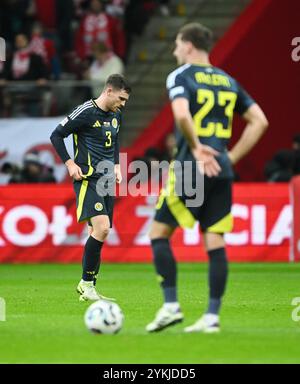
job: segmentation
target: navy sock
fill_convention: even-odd
[[[165,238],[159,238],[151,241],[153,256],[154,265],[163,291],[164,297],[164,302],[177,302],[177,290],[176,286],[177,278],[177,271],[176,262],[169,244],[169,240]]]
[[[100,264],[100,255],[101,249],[103,245],[103,242],[96,240],[94,237],[90,236],[85,244],[83,260],[82,262],[83,270],[82,279],[85,281],[93,281],[95,276],[97,273],[97,267],[99,272]]]
[[[206,313],[218,314],[220,310],[221,306],[221,300],[223,295],[225,291],[228,273],[228,265],[225,248],[220,248],[214,250],[208,251],[209,259],[209,302],[208,309]]]

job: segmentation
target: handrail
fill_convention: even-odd
[[[36,81],[17,81],[13,80],[15,81],[5,81],[5,83],[0,84],[0,88],[2,88],[12,86],[21,86],[19,87],[28,86],[37,86],[35,87],[43,86],[60,87],[81,86],[94,86],[100,84],[104,85],[104,82],[100,81],[90,80],[47,80],[44,84],[40,84]]]

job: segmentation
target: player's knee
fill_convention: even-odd
[[[109,226],[103,226],[100,228],[95,228],[92,233],[95,238],[100,241],[103,241],[108,237],[110,230]]]
[[[204,240],[206,251],[209,251],[220,248],[224,248],[225,246],[224,234],[213,233],[207,232],[204,234]]]
[[[110,228],[109,227],[106,227],[102,228],[102,233],[101,233],[103,238],[106,239],[108,237],[110,230]]]
[[[93,230],[92,232],[93,236],[100,241],[104,241],[107,237],[109,235],[110,227],[110,222],[108,217],[104,216],[98,216],[93,218],[92,219]]]
[[[149,232],[149,236],[150,240],[154,240],[160,238],[169,238],[172,233],[172,231],[169,226],[161,224],[162,223],[153,222],[153,223]]]
[[[154,225],[152,225],[149,232],[149,236],[150,240],[154,240],[154,239],[162,237],[162,232],[157,230],[156,226]]]

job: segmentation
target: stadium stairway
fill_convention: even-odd
[[[124,113],[125,128],[121,133],[121,143],[122,147],[129,147],[144,129],[153,119],[157,113],[165,103],[167,99],[165,88],[166,75],[176,67],[176,62],[172,55],[172,51],[174,46],[174,38],[179,27],[188,22],[194,21],[198,21],[209,27],[214,31],[214,35],[216,40],[223,35],[223,34],[233,21],[237,17],[251,0],[241,0],[237,2],[236,0],[170,0],[170,16],[165,16],[157,12],[150,20],[142,36],[137,37],[133,43],[128,62],[126,74],[128,78],[133,86],[133,92],[129,103]]]

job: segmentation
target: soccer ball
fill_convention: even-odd
[[[120,331],[121,327],[122,328],[124,317],[123,313],[118,304],[104,300],[100,300],[95,302],[89,306],[85,313],[84,320],[86,327],[91,331],[95,333],[102,334],[114,334]]]

